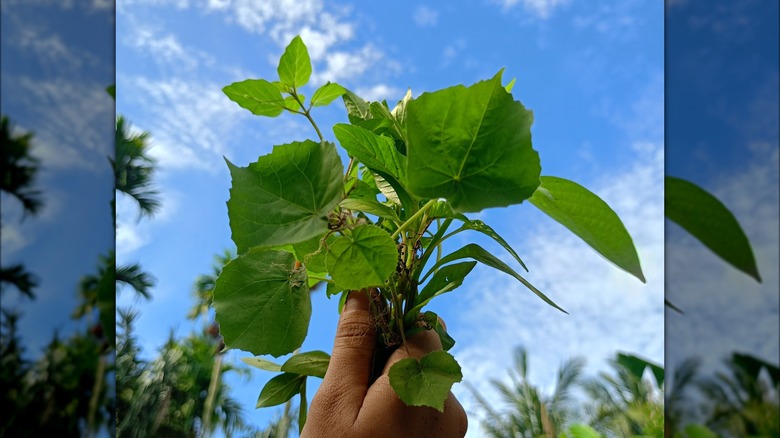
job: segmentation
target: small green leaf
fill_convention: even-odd
[[[106,88],[106,92],[113,98],[116,99],[116,88],[114,83]]]
[[[280,372],[282,366],[271,361],[264,359],[260,357],[250,357],[248,358],[241,358],[242,361],[249,365],[262,370],[276,372]]]
[[[412,100],[412,92],[410,88],[409,88],[403,99],[399,101],[395,108],[391,112],[392,115],[396,120],[401,127],[403,127],[405,123],[406,119],[406,109],[408,102]]]
[[[438,316],[436,313],[430,311],[426,311],[423,316],[424,321],[438,334],[444,351],[449,351],[455,344],[455,340],[447,333]]]
[[[311,100],[311,106],[324,106],[329,104],[335,99],[344,95],[347,89],[336,83],[328,82],[316,90]]]
[[[369,103],[364,100],[349,90],[346,90],[342,98],[344,101],[350,123],[357,124],[361,122],[372,118],[369,108]]]
[[[392,365],[389,371],[389,380],[391,386],[402,401],[408,406],[430,406],[443,413],[445,402],[454,383],[462,381],[462,373],[459,365],[452,355],[444,351],[439,350],[427,354],[420,360],[413,358],[405,358]]]
[[[431,299],[443,293],[451,291],[460,286],[465,278],[475,266],[477,262],[463,262],[450,265],[444,266],[435,272],[431,280],[427,283],[418,296],[416,305],[421,307]]]
[[[320,351],[312,351],[294,355],[287,360],[280,369],[285,372],[317,377],[324,378],[329,363],[330,357],[327,353]]]
[[[299,430],[299,436],[301,435],[307,419],[308,407],[308,401],[306,393],[306,378],[304,378],[299,391],[300,393],[299,414],[298,418]]]
[[[516,78],[514,78],[505,86],[505,91],[506,89],[507,93],[511,93],[516,81]]]
[[[290,89],[297,89],[308,83],[312,70],[310,58],[307,49],[300,36],[296,36],[287,47],[280,59],[277,71],[281,82]]]
[[[688,438],[718,438],[718,435],[710,429],[704,425],[698,424],[687,424],[684,429],[684,433],[683,437]]]
[[[568,432],[568,436],[572,438],[602,438],[602,435],[596,431],[596,430],[585,424],[575,424],[570,426]]]
[[[321,245],[321,241],[324,236],[322,235],[314,237],[305,241],[294,244],[293,249],[297,259],[306,267],[308,272],[313,273],[327,273],[326,258],[328,248],[327,246],[335,240],[336,236],[331,234],[327,237],[325,245]]]
[[[674,177],[666,176],[665,181],[665,216],[682,227],[723,260],[760,282],[762,282],[749,240],[736,219],[726,206],[715,197],[700,187],[688,181]]]
[[[393,139],[383,136],[379,136],[370,131],[355,125],[337,124],[333,128],[333,132],[341,145],[345,150],[368,168],[383,175],[388,175],[402,183],[406,177],[406,158],[397,151]]]
[[[328,223],[327,216],[340,201],[343,185],[343,167],[334,145],[326,142],[322,144],[308,140],[274,147],[272,154],[260,157],[258,161],[245,168],[236,167],[228,161],[233,181],[228,208],[232,236],[240,254],[255,246],[274,246],[301,242],[317,236],[322,236],[327,230]]]
[[[519,281],[540,298],[550,305],[563,312],[569,314],[556,304],[535,287],[502,261],[483,248],[476,244],[469,244],[437,261],[426,276],[422,280],[423,282],[428,275],[439,267],[449,262],[460,259],[467,258],[471,258],[510,275]]]
[[[391,273],[396,269],[398,257],[396,245],[390,235],[379,227],[372,225],[361,225],[354,228],[351,233],[337,238],[330,247],[327,259],[328,270],[334,282],[343,287],[350,290],[358,290],[365,287],[382,286]]]
[[[258,408],[274,406],[284,403],[289,400],[294,396],[299,393],[302,384],[306,376],[288,373],[284,373],[269,380],[261,391],[256,407]]]
[[[295,256],[289,252],[255,248],[239,256],[224,267],[216,282],[213,294],[213,305],[216,311],[216,318],[227,346],[248,351],[256,355],[272,355],[276,357],[290,353],[301,345],[307,334],[311,310],[311,304],[305,269],[294,270]]]
[[[640,281],[645,282],[639,259],[631,237],[618,216],[603,200],[577,183],[559,177],[542,176],[540,185],[547,191],[538,196],[535,194],[529,201],[536,207],[571,231],[600,254],[620,268],[637,277]]]
[[[285,102],[277,87],[267,81],[260,79],[251,79],[240,82],[236,82],[223,88],[224,94],[239,105],[256,115],[262,116],[275,117],[281,114],[285,107]]]
[[[420,198],[446,198],[455,212],[476,212],[485,208],[506,206],[519,203],[531,196],[539,184],[540,163],[538,153],[532,148],[530,128],[533,121],[533,114],[506,92],[501,83],[501,71],[491,79],[479,82],[467,88],[461,85],[422,95],[408,103],[406,113],[406,128],[408,161],[407,174],[408,190]]]
[[[387,206],[378,202],[379,201],[362,198],[346,198],[339,205],[343,208],[351,210],[359,211],[379,217],[395,221],[400,221],[394,210]]]

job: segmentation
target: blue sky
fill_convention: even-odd
[[[492,397],[484,383],[491,377],[504,377],[515,345],[528,347],[533,380],[552,387],[556,367],[569,356],[586,354],[593,374],[618,350],[636,353],[657,362],[663,362],[663,222],[662,203],[663,137],[663,9],[656,2],[612,2],[520,1],[407,5],[274,1],[270,2],[129,0],[117,2],[117,112],[126,115],[137,129],[152,132],[153,154],[159,161],[158,183],[165,207],[156,219],[135,223],[134,205],[120,200],[117,245],[120,260],[140,262],[159,279],[152,302],[137,302],[129,295],[120,296],[119,305],[134,305],[142,312],[137,331],[149,353],[160,345],[174,325],[182,335],[193,328],[184,318],[194,277],[209,271],[213,255],[232,245],[225,206],[231,181],[221,156],[243,166],[269,152],[273,145],[315,137],[306,121],[285,115],[277,119],[256,118],[227,99],[221,92],[222,86],[249,78],[275,78],[277,59],[293,36],[301,33],[315,65],[311,84],[302,91],[307,95],[327,80],[336,81],[366,98],[398,101],[410,86],[414,95],[461,83],[466,84],[489,78],[504,67],[506,81],[517,76],[514,96],[534,111],[533,139],[542,161],[543,174],[561,176],[580,182],[604,198],[622,217],[637,246],[648,284],[643,283],[606,263],[600,256],[527,204],[482,212],[477,215],[504,236],[528,264],[528,278],[572,314],[567,316],[547,306],[507,276],[478,266],[459,290],[444,297],[431,308],[444,317],[457,344],[452,351],[463,367],[465,379]],[[331,350],[337,316],[336,303],[315,292],[312,324],[302,350]],[[251,382],[232,381],[237,399],[251,412],[260,389],[272,374],[253,371]],[[346,120],[343,106],[336,104],[313,112],[321,128]],[[517,267],[495,244],[464,233],[459,244],[476,241]],[[470,412],[475,406],[462,384],[454,390]],[[270,409],[250,413],[260,425],[274,414]],[[248,353],[230,352],[227,360],[236,361]],[[477,417],[472,418],[471,434],[478,432]]]

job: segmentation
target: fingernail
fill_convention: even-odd
[[[344,309],[348,311],[357,310],[369,310],[369,303],[368,296],[366,292],[362,290],[358,291],[350,291],[345,304]]]

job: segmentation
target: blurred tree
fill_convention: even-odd
[[[501,410],[494,409],[473,387],[469,388],[486,414],[486,420],[481,424],[489,437],[557,437],[575,412],[571,402],[571,390],[578,381],[585,364],[584,360],[579,358],[571,359],[563,363],[558,371],[556,386],[552,394],[548,396],[528,380],[528,356],[526,348],[518,347],[514,354],[514,368],[509,370],[511,385],[492,379],[491,384],[500,394],[507,407]]]

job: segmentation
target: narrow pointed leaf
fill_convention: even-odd
[[[296,36],[287,47],[280,60],[277,70],[281,82],[287,87],[291,89],[297,89],[308,83],[312,70],[311,61],[307,49],[300,36]]]
[[[286,105],[284,100],[277,87],[267,81],[260,79],[251,79],[234,83],[223,88],[223,91],[225,95],[240,106],[259,116],[276,117],[282,113]]]
[[[264,359],[260,357],[250,357],[248,358],[241,358],[242,361],[249,365],[262,370],[276,372],[280,372],[282,366],[271,361]]]
[[[505,90],[509,93],[511,93],[516,81],[516,78],[514,78],[505,86]]]
[[[659,365],[634,355],[623,353],[617,353],[617,363],[630,371],[633,375],[639,379],[643,377],[645,369],[649,368],[654,376],[659,389],[662,388],[664,381],[664,368]]]
[[[302,384],[305,379],[305,376],[289,373],[285,373],[275,377],[268,381],[261,391],[256,407],[259,408],[279,405],[289,400],[294,396],[299,393]]]
[[[445,402],[454,383],[462,380],[461,368],[452,355],[440,350],[429,353],[418,360],[414,358],[402,359],[390,367],[389,374],[390,385],[405,404],[411,406],[430,406],[443,413]]]
[[[372,225],[361,225],[354,228],[350,234],[338,237],[330,246],[327,258],[328,271],[335,283],[349,290],[357,290],[367,287],[382,286],[385,281],[396,268],[398,257],[396,245],[390,235],[379,227]]]
[[[272,355],[276,357],[290,353],[301,345],[307,334],[311,311],[311,305],[305,270],[294,270],[295,256],[288,252],[256,248],[239,256],[225,266],[217,280],[213,295],[213,305],[216,311],[216,318],[227,347],[251,352],[256,355]]]
[[[638,255],[632,239],[617,214],[599,197],[577,183],[559,177],[543,176],[541,186],[544,190],[534,194],[530,203],[571,231],[600,254],[615,265],[645,282]]]
[[[464,223],[460,230],[455,231],[466,230],[473,230],[486,235],[494,240],[510,253],[517,262],[527,271],[528,270],[525,264],[511,246],[493,229],[482,221],[478,220],[461,219]]]
[[[343,96],[346,91],[347,90],[337,83],[328,82],[320,87],[313,95],[311,101],[312,106],[324,106],[329,104],[337,98]]]
[[[442,258],[434,265],[426,276],[441,266],[452,261],[467,258],[471,258],[496,269],[511,275],[544,301],[555,308],[563,312],[569,314],[556,304],[529,282],[498,258],[483,248],[476,244],[469,244]]]
[[[406,113],[406,128],[408,161],[407,178],[409,191],[420,198],[447,198],[455,212],[476,212],[485,208],[506,206],[519,203],[531,196],[539,184],[540,163],[537,152],[532,148],[530,128],[533,120],[533,114],[509,95],[501,84],[501,71],[491,79],[479,82],[467,88],[461,85],[422,95],[408,103]]]
[[[467,275],[469,274],[476,264],[476,262],[463,262],[444,266],[437,271],[428,283],[424,286],[417,299],[418,306],[424,305],[427,301],[443,292],[448,292],[460,286]]]
[[[377,201],[363,198],[346,198],[339,205],[343,208],[359,211],[379,217],[395,221],[399,221],[400,220],[393,209]]]
[[[679,225],[726,262],[760,282],[762,282],[749,240],[736,219],[726,206],[715,197],[700,187],[688,181],[669,176],[665,177],[665,216]]]
[[[329,143],[317,143],[307,140],[274,147],[272,154],[263,156],[256,162],[245,168],[235,166],[228,161],[233,181],[228,208],[232,236],[240,254],[255,246],[271,246],[297,243],[324,234],[327,230],[327,216],[341,199],[343,166],[333,144]]]
[[[330,357],[327,353],[320,351],[311,351],[294,355],[287,360],[281,368],[282,371],[292,373],[309,376],[324,378],[329,363]]]

